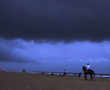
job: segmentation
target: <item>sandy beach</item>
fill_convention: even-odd
[[[95,80],[91,81],[93,80],[87,80],[87,81],[81,78],[73,77],[62,77],[52,76],[38,75],[26,74],[22,73],[8,72],[0,72],[0,90],[110,90],[110,79],[99,79],[99,78]]]

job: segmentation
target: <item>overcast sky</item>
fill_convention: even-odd
[[[108,0],[1,0],[0,3],[0,35],[3,37],[12,37],[10,38],[21,37],[27,39],[48,39],[57,41],[60,40],[70,41],[73,40],[88,40],[97,41],[106,40],[110,39],[110,11],[109,13],[110,7],[110,1]]]
[[[53,64],[51,64],[55,62],[56,67],[63,65],[60,67],[64,67],[64,65],[62,64],[69,63],[76,63],[77,67],[85,63],[90,62],[94,64],[93,62],[100,62],[102,63],[98,66],[105,68],[101,65],[105,62],[105,66],[107,71],[110,67],[107,66],[109,61],[110,51],[109,52],[110,36],[110,1],[108,0],[1,0],[0,3],[0,62],[4,62],[23,63],[36,63],[39,65],[43,65],[44,62],[49,63],[47,64],[47,69],[51,68]],[[64,63],[60,62],[59,63],[59,59],[64,61]],[[55,59],[52,61],[50,60]],[[80,64],[77,63],[80,62]]]

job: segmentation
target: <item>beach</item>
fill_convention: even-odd
[[[30,74],[24,73],[8,72],[0,72],[0,90],[110,90],[110,80],[109,78],[105,79],[104,78],[100,79],[102,78],[98,78],[95,80],[84,80],[83,78],[73,77],[66,77],[52,76],[42,75]]]

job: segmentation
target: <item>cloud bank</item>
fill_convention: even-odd
[[[17,62],[28,62],[45,63],[52,63],[71,62],[71,63],[78,62],[85,62],[83,63],[90,62],[94,62],[109,61],[110,52],[110,48],[109,46],[110,42],[107,41],[98,43],[88,42],[82,42],[64,43],[63,42],[57,43],[40,43],[33,40],[28,41],[21,39],[9,40],[1,38],[0,41],[0,61]]]

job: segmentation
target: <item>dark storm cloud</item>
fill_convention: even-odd
[[[27,49],[26,48],[24,40],[19,39],[15,40],[8,40],[1,38],[0,39],[0,63],[1,61],[4,62],[20,62],[18,63],[23,62],[31,62],[29,61],[33,62],[33,61],[32,57],[31,60],[29,56],[28,58],[25,54],[26,50],[23,49]]]
[[[3,0],[1,1],[0,2],[0,35],[1,37],[14,38],[36,39],[38,40],[42,39],[43,41],[44,39],[51,40],[57,40],[55,41],[62,40],[66,41],[79,40],[90,40],[95,41],[110,40],[110,11],[109,13],[110,7],[110,1],[108,0],[36,0]]]

